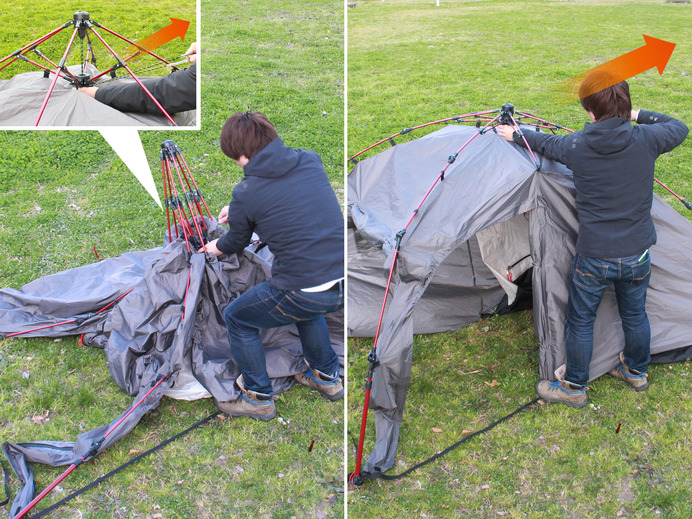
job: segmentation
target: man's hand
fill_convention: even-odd
[[[228,211],[229,207],[225,206],[220,212],[218,216],[218,223],[221,224],[227,224],[228,222]]]
[[[631,110],[631,119],[629,120],[636,122],[639,114],[639,110]]]
[[[188,49],[185,54],[186,54],[186,59],[191,63],[195,63],[197,59],[197,44],[195,41]]]
[[[99,87],[81,87],[77,89],[77,90],[89,96],[90,97],[95,99],[96,92],[98,88]]]
[[[513,142],[513,136],[514,130],[511,126],[507,125],[496,125],[497,132],[500,136],[509,142]]]
[[[217,256],[217,257],[223,254],[223,252],[219,250],[216,246],[218,239],[216,239],[212,241],[206,244],[206,245],[207,246],[199,248],[197,252],[201,253],[205,252],[205,247],[206,247],[206,251],[207,253],[211,253]]]

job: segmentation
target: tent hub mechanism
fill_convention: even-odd
[[[78,36],[82,41],[86,36],[88,27],[91,27],[92,22],[90,19],[89,13],[85,11],[78,11],[74,13],[73,20],[73,25],[77,28],[78,32]],[[99,26],[98,24],[94,22],[94,25]]]
[[[507,103],[502,106],[500,113],[500,118],[499,123],[503,125],[512,125],[512,120],[514,113],[514,107],[511,103]]]

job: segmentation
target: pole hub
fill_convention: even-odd
[[[73,21],[74,25],[78,30],[78,35],[80,39],[85,39],[87,29],[92,25],[90,20],[89,13],[85,11],[76,11],[73,16]]]

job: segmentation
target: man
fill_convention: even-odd
[[[232,202],[219,213],[219,222],[230,226],[228,234],[206,245],[206,251],[216,255],[241,253],[250,242],[254,231],[274,254],[271,279],[255,286],[231,302],[224,312],[231,352],[242,373],[237,382],[242,396],[234,402],[216,402],[221,411],[233,416],[246,416],[266,421],[271,420],[276,414],[271,383],[266,370],[264,349],[259,330],[296,323],[308,369],[294,378],[301,384],[316,389],[329,401],[343,398],[343,386],[339,377],[339,360],[332,347],[324,314],[343,309],[344,246],[342,213],[318,154],[285,146],[270,121],[260,112],[236,113],[225,122],[220,139],[222,151],[244,169],[244,179],[233,189]]]
[[[524,137],[532,149],[569,167],[573,171],[579,229],[576,250],[571,272],[566,325],[566,370],[564,377],[554,382],[542,380],[536,386],[540,397],[549,402],[560,402],[575,408],[583,408],[588,402],[586,392],[593,347],[593,330],[597,311],[606,288],[613,284],[625,337],[624,351],[620,355],[620,364],[608,373],[636,391],[643,391],[648,387],[647,370],[650,359],[650,329],[645,305],[651,267],[649,249],[657,240],[651,213],[655,160],[660,155],[673,149],[685,140],[688,130],[684,124],[668,116],[644,110],[632,111],[628,83],[623,81],[602,89],[608,73],[596,72],[589,75],[580,86],[581,103],[592,122],[586,124],[584,130],[565,136],[550,135],[536,132],[525,132]],[[508,141],[523,145],[521,137],[508,126],[498,126],[498,133]],[[633,127],[629,120],[639,123]]]
[[[163,77],[145,79],[141,81],[154,97],[169,114],[177,113],[196,109],[196,74],[197,44],[193,43],[185,53],[186,58],[192,65],[187,68],[173,72]],[[102,86],[83,87],[78,90],[102,103],[124,112],[147,113],[160,115],[161,111],[137,82],[124,82],[122,83],[113,83]]]

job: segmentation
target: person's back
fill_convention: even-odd
[[[598,308],[607,286],[614,286],[625,338],[624,350],[620,355],[620,364],[608,374],[625,382],[637,392],[648,388],[647,373],[650,356],[650,328],[645,308],[647,289],[651,273],[650,248],[657,240],[651,213],[655,162],[658,156],[673,149],[685,140],[689,130],[684,124],[670,117],[653,112],[632,110],[628,84],[624,81],[614,83],[606,72],[597,71],[588,76],[580,88],[581,103],[592,121],[581,131],[563,136],[526,132],[523,137],[533,150],[568,166],[573,172],[579,228],[575,255],[570,275],[566,327],[566,369],[563,378],[555,381],[541,380],[537,385],[537,393],[545,400],[579,408],[586,406],[588,400],[585,393],[593,347],[593,332]],[[523,140],[507,125],[497,130],[504,139],[523,145]],[[634,128],[630,121],[639,123]]]

